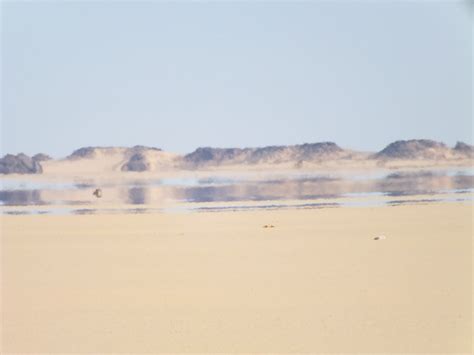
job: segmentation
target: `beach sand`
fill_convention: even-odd
[[[233,352],[454,353],[470,353],[472,349],[472,205],[455,203],[410,206],[204,213],[172,213],[133,215],[53,215],[1,216],[2,353],[29,352],[39,353],[182,352]],[[276,228],[263,228],[268,223]],[[383,234],[385,239],[373,240]]]

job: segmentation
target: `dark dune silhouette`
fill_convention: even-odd
[[[422,139],[416,139],[414,140],[402,140],[396,141],[390,144],[382,150],[374,155],[373,158],[378,159],[438,159],[449,158],[451,153],[451,149],[443,143],[432,140]]]
[[[148,171],[150,167],[150,165],[146,157],[143,153],[135,153],[121,168],[122,171],[132,171],[137,172]]]
[[[32,157],[33,160],[39,162],[45,161],[52,160],[52,156],[51,158],[49,155],[41,153],[38,153]]]
[[[108,153],[112,153],[117,150],[120,149],[124,150],[126,155],[132,155],[138,153],[142,153],[148,151],[161,151],[160,148],[141,146],[142,145],[137,145],[132,147],[115,147],[111,146],[107,147],[102,147],[98,146],[92,147],[86,147],[80,148],[76,150],[70,155],[66,158],[69,159],[94,158],[98,153],[102,153],[106,154]]]
[[[39,162],[32,158],[22,153],[16,155],[8,154],[0,159],[0,174],[34,174],[42,172],[42,168]]]
[[[256,148],[216,148],[206,147],[198,148],[193,152],[184,156],[184,163],[190,166],[214,165],[229,164],[248,164],[271,163],[276,164],[289,162],[312,161],[320,159],[337,159],[350,155],[347,151],[341,148],[336,144],[332,142],[322,142],[318,143],[284,146],[271,146]]]
[[[466,157],[473,158],[474,156],[474,146],[472,145],[467,144],[463,142],[458,141],[453,149],[457,152],[466,156]]]

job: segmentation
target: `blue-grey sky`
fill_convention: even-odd
[[[301,1],[258,2],[244,1],[197,2],[27,1],[3,1],[2,6],[1,144],[3,153],[45,153],[61,157],[82,146],[109,145],[149,145],[180,153],[189,152],[200,146],[240,147],[334,141],[344,147],[362,150],[378,150],[396,139],[427,138],[441,140],[451,145],[458,140],[472,142],[472,20],[467,1]]]

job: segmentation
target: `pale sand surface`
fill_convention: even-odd
[[[79,353],[134,352],[333,352],[470,353],[472,349],[472,205],[453,203],[413,206],[305,210],[127,215],[45,216],[1,216],[2,296],[2,352],[72,352]],[[386,235],[386,240],[374,241],[374,236]],[[261,228],[266,224],[274,224],[275,228]]]

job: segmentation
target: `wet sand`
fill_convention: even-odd
[[[470,353],[472,349],[472,204],[443,203],[411,206],[201,213],[166,213],[135,215],[47,215],[1,216],[2,296],[2,353],[29,352],[41,353],[66,352],[82,353],[133,352],[295,352]],[[373,240],[383,234],[387,239]],[[271,224],[276,228],[262,228]]]

